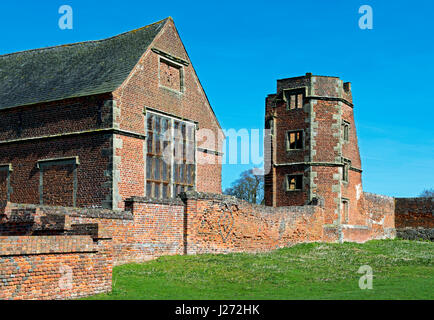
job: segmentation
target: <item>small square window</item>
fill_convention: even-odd
[[[287,146],[287,150],[298,150],[303,149],[303,131],[301,130],[299,131],[287,132],[286,142]]]
[[[303,175],[287,175],[286,178],[286,190],[289,191],[301,191],[303,188]]]

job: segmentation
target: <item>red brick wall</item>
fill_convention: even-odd
[[[361,242],[373,239],[377,239],[394,238],[396,234],[395,229],[395,205],[394,198],[365,192],[363,193],[361,198],[362,205],[358,219],[351,223],[351,227],[344,229],[344,240]]]
[[[321,241],[323,234],[323,210],[319,207],[310,206],[300,207],[288,207],[274,208],[256,205],[230,197],[212,194],[193,194],[187,193],[186,205],[187,245],[186,251],[190,254],[212,253],[247,252],[259,252],[268,251],[298,243],[307,242]]]
[[[51,234],[72,230],[68,233],[73,233],[77,226],[88,226],[96,225],[94,237],[99,239],[112,238],[111,244],[113,248],[114,265],[146,261],[162,255],[183,254],[184,242],[184,203],[179,200],[151,201],[141,197],[135,197],[127,202],[126,208],[132,212],[118,212],[107,210],[97,209],[74,208],[10,204],[7,209],[7,217],[0,226],[0,235],[31,235],[37,233],[39,229],[49,230]]]
[[[110,210],[45,206],[22,204],[12,204],[10,203],[5,212],[6,218],[0,221],[0,235],[33,235],[42,230],[51,234],[64,234],[66,229],[69,233],[74,233],[75,228],[82,225],[96,225],[96,233],[92,236],[99,239],[112,238],[111,245],[113,248],[113,257],[115,265],[131,262],[136,262],[135,256],[136,254],[134,226],[134,220],[133,215],[129,212],[115,212]]]
[[[10,175],[10,184],[13,191],[10,197],[10,202],[19,203],[40,204],[39,194],[40,170],[37,166],[39,160],[57,158],[78,157],[80,163],[77,168],[78,181],[77,192],[77,207],[88,207],[92,206],[101,207],[110,191],[110,178],[104,174],[110,167],[111,156],[103,150],[110,150],[112,143],[110,135],[96,133],[87,135],[61,137],[54,139],[21,142],[17,145],[13,144],[0,145],[0,163],[11,163],[13,170]],[[43,183],[51,191],[56,193],[57,200],[50,198],[49,204],[57,204],[66,206],[71,205],[71,176],[67,170],[63,172],[54,170],[50,165],[48,172],[43,176],[49,180]]]
[[[136,197],[127,204],[128,208],[132,210],[134,217],[134,239],[136,250],[135,261],[145,261],[163,255],[175,255],[184,253],[184,205],[181,200],[155,201],[152,202],[143,198]]]
[[[151,201],[141,197],[135,197],[128,200],[125,207],[132,212],[115,212],[110,210],[56,207],[11,204],[8,208],[3,226],[13,224],[8,228],[0,226],[0,235],[33,235],[43,229],[53,234],[67,230],[69,234],[77,234],[80,226],[86,230],[96,230],[92,236],[97,239],[112,238],[114,265],[132,262],[142,262],[159,256],[166,255],[190,253],[246,251],[266,251],[300,242],[313,241],[322,241],[323,209],[317,206],[274,208],[255,205],[229,197],[216,194],[189,192],[184,197],[185,203],[179,200]],[[222,214],[231,211],[234,227],[230,229],[219,229],[225,225],[221,222]],[[222,238],[222,232],[227,232],[227,240]]]
[[[73,200],[74,188],[74,173],[73,175],[74,165],[53,165],[49,167],[43,169],[43,193],[42,198],[45,205],[54,205],[74,206]]]
[[[314,206],[284,207],[275,208],[257,205],[219,194],[188,192],[182,195],[182,199],[154,201],[141,197],[129,198],[125,205],[127,212],[98,209],[56,207],[29,205],[9,204],[0,221],[0,279],[9,279],[13,268],[20,267],[15,280],[0,282],[5,288],[4,298],[53,298],[60,299],[96,293],[108,289],[107,280],[109,269],[102,269],[109,257],[104,255],[100,245],[109,247],[111,263],[115,265],[133,262],[142,262],[164,255],[240,252],[263,252],[304,242],[339,241],[337,240],[362,242],[372,239],[394,238],[395,228],[395,203],[393,198],[366,193],[362,196],[364,224],[332,225],[327,222],[326,211],[322,205]],[[76,283],[69,291],[61,292],[56,285],[60,276],[53,267],[66,264],[72,267]],[[29,265],[48,274],[44,277],[31,276],[25,279],[20,270],[30,267],[23,261],[31,261]],[[92,266],[98,280],[93,285],[85,284],[91,277],[83,271]],[[425,201],[426,206],[419,210],[425,214],[429,202]],[[101,242],[104,239],[112,239],[109,243]],[[100,242],[94,247],[92,239]],[[30,285],[38,289],[32,291]],[[42,255],[45,260],[38,259]]]
[[[90,236],[12,237],[0,237],[0,300],[63,299],[76,298],[111,291],[112,269],[112,262],[110,241],[100,241],[95,244]]]
[[[276,202],[277,206],[302,206],[306,204],[308,200],[308,196],[307,192],[308,186],[307,184],[303,183],[303,191],[287,191],[286,186],[286,175],[301,175],[305,177],[307,176],[304,166],[300,165],[301,166],[294,166],[278,168],[276,171],[275,176],[276,189],[275,192],[276,198]]]
[[[145,141],[130,137],[116,135],[115,139],[120,140],[123,148],[115,148],[115,155],[121,159],[117,169],[119,170],[120,179],[118,183],[118,209],[124,209],[124,200],[132,196],[145,196],[145,189],[144,185],[145,181],[145,156],[144,149]]]
[[[340,171],[338,167],[323,167],[319,166],[317,167],[313,167],[312,170],[316,174],[313,181],[316,186],[314,191],[323,198],[325,211],[324,216],[325,224],[339,224],[338,215],[339,205],[335,199],[339,199],[338,193],[332,186],[339,184],[339,180],[334,179],[338,176],[340,178]]]
[[[396,212],[396,228],[434,228],[434,198],[395,198]]]
[[[111,153],[111,136],[103,132],[69,135],[71,133],[97,131],[112,126],[112,113],[110,108],[103,104],[105,100],[110,99],[110,94],[78,98],[14,108],[0,111],[0,165],[11,163],[13,170],[10,175],[11,197],[12,202],[22,203],[39,204],[39,170],[37,166],[37,161],[52,158],[79,157],[77,201],[77,206],[102,206],[110,192],[110,178],[104,174],[110,169]],[[51,168],[45,177],[45,183],[51,181],[44,190],[50,193],[50,188],[56,185],[48,199],[47,204],[72,205],[70,176],[64,172],[64,178],[58,169],[55,175],[55,168]],[[0,191],[0,198],[4,193]]]

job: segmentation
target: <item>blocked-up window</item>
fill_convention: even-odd
[[[286,142],[287,148],[287,150],[298,150],[303,149],[303,131],[301,130],[297,131],[291,131],[287,132]]]
[[[155,199],[164,199],[176,197],[181,192],[192,190],[195,188],[195,176],[196,172],[195,155],[195,133],[196,127],[193,122],[179,120],[171,117],[148,111],[146,116],[147,130],[147,150],[146,173],[146,193],[147,197]]]
[[[159,72],[160,80],[160,85],[177,91],[182,92],[183,90],[183,78],[182,67],[179,65],[164,59],[160,59],[160,68]]]
[[[343,199],[342,202],[342,219],[343,223],[348,224],[349,222],[349,200],[347,199]]]
[[[303,175],[299,174],[300,175],[287,175],[286,178],[286,190],[289,191],[301,191],[303,188]]]
[[[38,167],[40,171],[40,181],[39,192],[40,204],[56,206],[67,206],[74,207],[76,206],[77,184],[77,170],[78,160],[77,156],[72,158],[68,158],[44,160],[38,161]]]
[[[342,124],[342,130],[343,140],[346,142],[350,141],[349,140],[350,130],[350,123],[346,121],[343,121]]]

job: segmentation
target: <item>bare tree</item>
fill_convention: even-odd
[[[253,174],[253,169],[251,169],[246,171],[242,172],[239,179],[232,183],[231,187],[225,190],[223,194],[230,195],[235,196],[235,197],[249,202],[258,204],[263,203],[264,195],[264,176],[258,176]]]
[[[430,197],[434,197],[434,189],[430,188],[432,189],[426,189],[418,196],[426,198]]]

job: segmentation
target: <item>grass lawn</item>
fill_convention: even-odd
[[[427,242],[396,240],[369,241],[364,244],[346,243],[342,245],[318,243],[312,244],[302,244],[268,253],[256,254],[205,255],[191,256],[168,256],[143,264],[131,264],[113,268],[113,293],[95,296],[87,299],[164,299],[207,299],[212,300],[267,299],[434,299],[434,269],[433,265],[434,243]],[[373,290],[363,290],[359,289],[359,280],[362,275],[357,273],[361,265],[369,265],[373,270]]]

